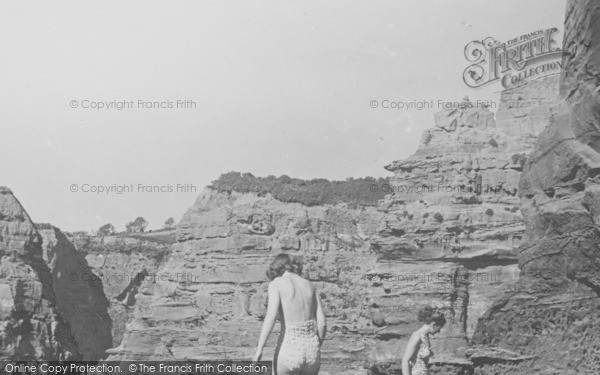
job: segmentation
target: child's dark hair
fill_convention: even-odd
[[[297,257],[286,253],[282,253],[277,255],[271,264],[266,272],[267,277],[271,280],[273,280],[277,277],[282,276],[285,271],[293,272],[301,276],[302,270],[302,264],[301,260]]]
[[[431,324],[433,323],[439,326],[444,326],[446,323],[446,319],[443,313],[429,306],[427,306],[418,311],[418,320],[427,324]]]

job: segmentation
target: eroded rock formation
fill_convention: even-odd
[[[251,358],[264,316],[267,282],[265,271],[270,259],[280,250],[300,254],[307,260],[305,276],[317,283],[322,293],[331,332],[324,346],[324,373],[364,373],[364,363],[373,364],[373,368],[387,368],[385,364],[399,361],[410,333],[418,328],[417,313],[422,306],[432,305],[442,308],[450,318],[449,326],[434,342],[437,354],[433,370],[442,373],[449,368],[472,371],[473,366],[464,355],[478,319],[491,306],[498,291],[511,286],[518,276],[517,254],[525,228],[519,208],[518,183],[522,168],[538,134],[546,125],[558,98],[558,76],[536,80],[528,86],[504,91],[496,117],[489,109],[473,107],[465,101],[463,107],[445,110],[436,115],[436,127],[425,132],[416,155],[385,167],[396,174],[390,186],[377,186],[394,192],[377,207],[351,208],[344,204],[313,206],[281,202],[268,194],[261,196],[251,193],[223,192],[207,188],[179,222],[177,241],[172,247],[170,256],[159,269],[155,281],[142,283],[136,297],[135,312],[121,345],[110,350],[110,359],[153,358],[175,359],[190,358],[198,359]],[[265,359],[271,355],[276,334],[267,345]]]
[[[448,325],[434,341],[437,358],[452,357],[463,358],[478,318],[491,306],[498,291],[511,286],[518,276],[517,257],[525,227],[519,207],[518,184],[523,165],[532,149],[536,138],[546,125],[558,100],[558,76],[549,76],[519,87],[503,91],[496,116],[488,109],[466,99],[458,106],[440,111],[435,117],[436,126],[424,132],[417,152],[409,158],[391,163],[385,168],[395,173],[388,190],[392,192],[379,207],[385,215],[383,223],[371,242],[380,259],[371,273],[378,276],[368,292],[375,310],[387,324],[380,334],[388,339],[372,354],[374,362],[399,360],[411,333],[423,324],[416,320],[418,310],[429,304],[444,310],[450,319]],[[440,363],[441,368],[457,360],[449,359]]]
[[[473,341],[478,347],[469,354],[474,358],[488,358],[480,361],[479,374],[530,374],[534,373],[597,374],[600,370],[600,260],[598,220],[598,200],[600,196],[600,98],[599,94],[600,64],[600,3],[592,0],[570,0],[567,7],[565,27],[564,49],[567,53],[563,62],[564,74],[561,80],[561,103],[545,131],[540,134],[533,154],[527,160],[519,186],[519,195],[522,201],[521,209],[526,223],[525,241],[522,245],[519,257],[521,276],[514,290],[498,300],[479,322]],[[494,355],[489,346],[499,347],[503,355]]]
[[[504,92],[496,117],[489,109],[472,107],[466,100],[461,108],[448,109],[436,114],[436,127],[425,132],[416,155],[385,167],[396,174],[390,186],[377,186],[392,192],[378,207],[351,207],[345,204],[312,206],[282,202],[267,194],[225,192],[207,188],[180,221],[174,245],[121,237],[67,237],[50,225],[39,225],[39,260],[45,260],[48,284],[74,335],[84,358],[135,359],[230,359],[251,358],[265,312],[267,279],[264,273],[271,257],[281,250],[301,254],[307,262],[304,275],[318,284],[329,321],[329,336],[324,347],[324,373],[364,373],[364,363],[373,364],[374,374],[400,360],[408,335],[422,324],[415,319],[421,306],[433,305],[444,309],[451,322],[434,343],[437,355],[433,363],[434,374],[452,368],[469,373],[477,359],[490,355],[469,352],[472,362],[463,359],[477,319],[491,307],[498,290],[511,287],[518,275],[517,250],[525,229],[519,209],[519,176],[535,139],[554,112],[557,94],[557,77],[550,77]],[[264,357],[271,356],[276,334],[272,336]],[[527,358],[518,353],[516,361]]]
[[[45,360],[76,359],[80,358],[68,325],[58,311],[53,286],[52,275],[43,258],[42,239],[27,213],[9,189],[0,186],[0,360]]]
[[[376,260],[369,252],[369,241],[383,216],[373,207],[350,209],[345,204],[308,207],[298,203],[283,203],[268,195],[260,197],[253,193],[221,192],[207,188],[184,216],[178,227],[178,243],[172,246],[171,256],[157,274],[156,282],[146,282],[141,285],[133,320],[120,347],[111,350],[111,359],[140,358],[249,359],[254,352],[265,311],[267,280],[265,272],[272,257],[280,250],[302,254],[306,261],[305,275],[317,283],[322,295],[329,322],[329,337],[323,354],[329,370],[356,368],[363,372],[362,364],[374,343],[375,326],[365,306],[364,291],[369,282],[365,276]],[[275,345],[276,333],[270,339],[264,357],[269,358]]]
[[[51,226],[39,226],[39,233],[8,189],[0,188],[0,313],[2,358],[43,359],[66,358],[76,353],[71,331],[85,359],[109,354],[109,359],[249,359],[254,352],[265,311],[268,261],[279,251],[301,254],[306,261],[305,275],[320,287],[330,330],[323,349],[323,373],[364,374],[364,362],[371,364],[372,373],[396,373],[408,336],[422,324],[416,320],[418,309],[429,304],[443,309],[450,322],[433,343],[436,352],[431,373],[497,374],[565,373],[598,374],[600,346],[597,324],[600,310],[600,259],[598,221],[600,217],[600,136],[599,51],[600,5],[588,0],[569,1],[565,45],[569,53],[559,101],[557,76],[549,76],[503,92],[497,114],[466,100],[461,106],[436,113],[435,127],[424,132],[417,153],[385,167],[395,174],[388,189],[391,194],[377,207],[354,208],[344,204],[312,206],[281,202],[271,196],[206,189],[180,221],[175,244],[149,245],[146,241],[113,237],[67,237]],[[268,342],[264,358],[271,358],[277,332]],[[80,281],[89,272],[90,281],[75,283],[64,277],[75,274]],[[97,341],[84,336],[89,328],[96,330]]]
[[[109,304],[102,288],[102,284],[87,264],[84,259],[74,246],[59,229],[49,224],[35,224],[42,239],[43,257],[47,264],[52,277],[52,286],[58,310],[69,324],[70,330],[75,339],[83,360],[96,360],[106,357],[105,351],[112,346],[112,339],[111,335],[112,321],[108,313]]]
[[[0,335],[3,359],[43,359],[48,360],[67,359],[96,360],[106,358],[106,350],[120,344],[127,323],[131,318],[138,287],[145,280],[151,277],[168,253],[171,240],[156,235],[158,242],[148,238],[67,236],[51,224],[33,224],[25,211],[9,189],[0,187],[0,289],[1,325]]]
[[[170,239],[160,238],[158,242],[150,240],[150,237],[133,238],[124,236],[72,236],[68,237],[57,228],[49,224],[35,224],[42,238],[43,257],[47,264],[53,279],[52,286],[56,299],[57,309],[69,324],[71,333],[84,360],[96,360],[106,358],[106,350],[120,345],[127,323],[131,320],[139,287],[145,279],[150,279],[156,274],[156,270],[169,253]]]
[[[132,319],[142,283],[155,281],[158,269],[166,259],[170,251],[170,245],[173,241],[170,232],[162,235],[141,235],[136,238],[132,236],[102,236],[98,237],[76,236],[69,239],[77,249],[80,262],[85,266],[85,271],[88,278],[101,288],[108,304],[107,310],[111,320],[111,332],[112,342],[110,348],[120,345],[128,324]],[[84,278],[83,273],[78,279]]]

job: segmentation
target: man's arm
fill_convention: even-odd
[[[274,282],[270,282],[268,290],[268,303],[267,312],[263,324],[257,348],[253,361],[259,361],[262,355],[262,351],[265,344],[270,334],[275,322],[280,305],[280,297],[279,292]]]

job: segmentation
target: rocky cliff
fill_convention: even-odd
[[[152,276],[169,251],[169,241],[158,241],[148,238],[67,236],[50,224],[34,224],[24,209],[8,188],[0,187],[0,340],[2,349],[0,358],[22,360],[33,359],[46,360],[71,359],[94,360],[106,358],[106,350],[120,344],[127,323],[131,317],[138,285]]]
[[[492,305],[499,290],[511,288],[518,277],[518,250],[525,228],[519,206],[518,183],[522,169],[538,135],[551,117],[558,98],[558,76],[550,76],[504,92],[497,114],[465,100],[459,107],[438,112],[435,119],[437,126],[425,132],[415,155],[385,167],[396,174],[389,185],[376,181],[371,189],[385,189],[391,193],[377,207],[322,204],[313,206],[281,201],[268,194],[243,193],[206,188],[178,225],[177,243],[172,246],[170,256],[158,270],[155,280],[142,282],[136,297],[134,314],[121,345],[110,350],[110,359],[185,358],[201,359],[250,358],[257,342],[265,310],[267,280],[265,271],[271,258],[280,250],[301,254],[307,262],[305,273],[320,289],[329,323],[330,334],[324,345],[324,373],[364,374],[365,362],[376,373],[388,363],[399,362],[409,335],[423,323],[417,321],[417,310],[426,305],[434,305],[444,310],[450,319],[448,326],[434,342],[438,359],[434,367],[438,374],[458,368],[473,369],[465,355],[477,321]],[[271,356],[276,335],[272,335],[264,357]]]
[[[112,322],[107,310],[109,304],[103,292],[102,287],[75,247],[60,230],[48,224],[35,224],[42,239],[43,257],[52,276],[52,286],[56,301],[57,309],[69,324],[72,335],[75,339],[83,360],[94,360],[105,357],[105,350],[112,347],[111,330]]]
[[[127,323],[131,318],[138,286],[147,278],[154,274],[161,261],[168,253],[169,244],[121,236],[72,236],[68,237],[57,228],[49,224],[35,224],[42,239],[43,257],[52,276],[52,286],[56,301],[57,309],[69,324],[71,333],[75,339],[83,360],[96,360],[106,358],[106,350],[120,344]]]
[[[600,171],[600,99],[599,90],[600,68],[600,3],[592,0],[569,0],[566,14],[564,49],[567,53],[563,61],[564,73],[561,79],[561,102],[546,129],[540,134],[533,153],[525,164],[519,187],[522,211],[526,226],[525,239],[518,256],[521,275],[515,289],[498,300],[479,322],[472,342],[477,346],[471,351],[472,361],[480,363],[479,374],[596,374],[600,372],[600,256],[600,233],[598,229],[600,186],[598,178]]]
[[[184,216],[178,226],[178,242],[172,246],[171,256],[158,272],[155,282],[144,282],[140,288],[133,320],[120,347],[111,350],[112,358],[141,358],[249,359],[254,352],[265,311],[267,280],[265,272],[270,261],[277,252],[284,251],[301,254],[306,261],[305,275],[317,283],[324,302],[330,331],[324,350],[324,368],[334,372],[354,367],[363,372],[362,363],[373,345],[376,328],[366,308],[364,292],[368,282],[365,276],[376,260],[369,252],[369,239],[374,234],[382,216],[374,207],[352,209],[343,204],[308,207],[298,203],[283,203],[269,195],[259,196],[253,193],[221,192],[208,187]],[[267,359],[271,356],[277,335],[273,334],[264,353]]]
[[[518,247],[526,230],[519,207],[518,184],[524,162],[533,149],[534,141],[552,115],[558,99],[558,76],[549,76],[502,92],[499,108],[495,115],[488,108],[478,106],[466,98],[458,106],[439,111],[435,117],[435,127],[425,131],[417,152],[409,158],[391,163],[385,167],[396,174],[387,188],[391,193],[381,203],[379,209],[386,216],[371,243],[378,256],[377,266],[370,272],[375,278],[369,290],[371,309],[385,324],[379,335],[386,338],[379,343],[380,350],[372,352],[374,362],[399,361],[410,334],[421,325],[416,319],[419,309],[429,304],[444,310],[450,322],[432,343],[436,347],[437,359],[463,358],[479,317],[492,305],[498,290],[510,289],[518,276]]]
[[[120,345],[126,330],[126,326],[132,319],[140,286],[145,281],[153,281],[156,276],[157,270],[168,256],[172,240],[171,231],[157,235],[152,234],[132,236],[128,235],[91,237],[87,236],[74,236],[69,239],[77,249],[79,262],[84,266],[83,273],[73,273],[78,281],[89,281],[100,287],[107,304],[107,311],[111,321],[110,330],[111,343],[110,348]],[[103,353],[102,359],[106,357],[108,353]]]
[[[370,188],[391,192],[378,206],[338,204],[307,205],[280,201],[269,194],[243,193],[206,188],[178,225],[175,242],[147,238],[107,237],[68,237],[49,224],[30,229],[36,246],[36,267],[43,268],[44,285],[56,304],[57,317],[63,315],[84,359],[140,359],[230,359],[251,358],[265,313],[267,279],[264,273],[271,258],[280,251],[301,254],[306,261],[305,276],[318,284],[327,315],[330,332],[323,348],[323,373],[365,374],[365,362],[376,373],[393,373],[393,364],[399,362],[409,334],[420,326],[416,312],[425,305],[438,306],[450,317],[448,327],[433,341],[436,348],[435,373],[469,369],[483,356],[510,356],[508,351],[469,352],[471,362],[463,359],[470,340],[480,340],[481,332],[473,336],[476,320],[491,308],[499,290],[514,290],[518,274],[518,249],[525,231],[518,195],[527,189],[517,183],[537,136],[551,117],[557,115],[557,76],[532,81],[529,85],[504,91],[497,114],[464,100],[460,106],[436,113],[434,128],[425,131],[416,154],[385,167],[395,174],[389,185],[376,180]],[[272,355],[276,333],[270,339],[264,357]]]
[[[175,243],[116,237],[68,237],[48,224],[35,227],[9,189],[0,188],[0,282],[2,358],[50,359],[74,356],[78,349],[84,358],[135,359],[244,359],[252,356],[265,312],[268,263],[280,250],[302,255],[305,260],[305,276],[317,284],[324,303],[330,332],[323,347],[323,374],[365,374],[365,362],[373,374],[395,373],[409,335],[420,326],[416,311],[429,304],[443,309],[450,322],[434,340],[433,373],[506,374],[597,373],[600,353],[597,328],[599,300],[598,199],[599,143],[598,44],[599,6],[588,0],[571,1],[568,8],[565,48],[569,51],[559,99],[559,76],[549,76],[503,92],[497,113],[467,100],[436,114],[434,127],[424,132],[416,154],[385,166],[394,175],[389,185],[378,182],[371,187],[391,193],[376,206],[337,204],[306,205],[278,200],[269,194],[243,193],[206,188],[178,225]],[[265,351],[265,360],[272,355],[277,333],[272,334]]]
[[[68,325],[58,311],[54,292],[52,275],[43,258],[42,239],[27,213],[9,189],[0,186],[0,360],[45,360],[76,359],[80,358]]]

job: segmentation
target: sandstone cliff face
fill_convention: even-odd
[[[518,276],[517,253],[525,229],[519,208],[518,183],[522,167],[537,135],[547,123],[558,97],[558,76],[533,81],[530,86],[504,91],[497,117],[487,109],[469,107],[443,111],[436,115],[436,127],[426,132],[416,155],[385,167],[396,174],[391,186],[376,186],[393,192],[379,206],[353,209],[345,205],[308,207],[298,203],[284,203],[267,195],[219,192],[208,187],[179,222],[177,243],[172,246],[170,256],[159,269],[155,280],[142,282],[136,299],[134,316],[119,347],[110,350],[110,359],[181,358],[207,359],[250,358],[257,342],[265,310],[267,280],[264,273],[271,258],[281,250],[301,254],[307,261],[305,276],[317,283],[324,301],[330,332],[323,348],[324,373],[364,373],[365,362],[373,364],[374,374],[387,363],[400,361],[408,336],[423,323],[417,322],[417,312],[424,305],[441,307],[450,319],[448,326],[434,341],[437,355],[433,370],[440,374],[453,369],[472,370],[472,364],[463,358],[477,321],[491,306],[499,290],[512,287]],[[268,359],[275,343],[276,333],[270,340],[264,356]],[[479,186],[469,186],[469,179],[479,182]]]
[[[36,226],[42,238],[43,257],[52,275],[52,284],[58,310],[69,324],[71,332],[76,341],[83,360],[95,360],[105,357],[105,350],[112,347],[111,328],[112,322],[107,310],[109,304],[104,294],[100,280],[96,277],[81,255],[74,246],[59,229],[47,224],[37,224]]]
[[[568,53],[563,62],[564,72],[561,82],[561,96],[564,100],[549,123],[548,127],[539,137],[535,150],[525,165],[519,188],[526,228],[525,240],[519,255],[520,279],[515,290],[496,302],[479,323],[473,344],[499,347],[500,354],[484,349],[472,351],[473,361],[480,363],[479,374],[530,374],[534,373],[597,374],[600,370],[600,260],[598,221],[598,210],[600,162],[600,104],[598,92],[600,72],[600,3],[589,0],[570,0],[567,5],[564,48]],[[496,363],[483,364],[485,358]]]
[[[329,334],[324,349],[324,372],[340,373],[340,369],[347,371],[354,367],[363,374],[362,364],[374,343],[376,328],[366,307],[364,292],[369,282],[365,276],[375,263],[375,258],[369,251],[369,240],[380,223],[382,215],[374,208],[350,209],[345,205],[308,207],[297,203],[283,203],[269,196],[261,197],[254,194],[226,193],[207,188],[184,216],[178,227],[178,242],[172,248],[171,256],[158,272],[155,282],[143,282],[137,299],[135,316],[120,347],[112,350],[112,358],[141,358],[249,359],[254,353],[266,309],[266,290],[268,283],[265,272],[270,261],[280,250],[301,254],[306,261],[305,276],[317,283],[322,296],[328,320]],[[277,333],[271,336],[265,351],[265,360],[271,357]]]
[[[69,335],[58,313],[49,319],[52,303],[66,319],[84,359],[199,359],[250,358],[254,352],[265,311],[268,263],[279,250],[300,254],[306,259],[305,276],[318,285],[328,318],[329,334],[323,348],[323,373],[364,374],[364,362],[372,363],[374,373],[396,373],[391,363],[399,364],[408,336],[422,324],[416,320],[418,309],[428,304],[444,309],[450,323],[434,341],[433,372],[479,373],[522,371],[552,362],[547,360],[572,343],[569,336],[579,334],[592,345],[587,353],[594,356],[597,345],[586,329],[594,320],[586,316],[597,303],[598,279],[595,219],[599,217],[595,193],[597,154],[595,127],[597,108],[586,97],[597,98],[597,87],[575,74],[564,80],[563,92],[570,96],[570,113],[558,104],[558,76],[549,77],[503,92],[497,115],[485,108],[475,108],[466,100],[462,107],[436,113],[435,127],[425,132],[415,155],[385,167],[395,175],[390,186],[376,186],[392,193],[377,207],[351,208],[344,204],[307,207],[298,203],[284,203],[272,197],[206,189],[183,217],[177,229],[177,242],[171,246],[123,237],[66,237],[51,225],[40,225],[37,232],[10,192],[5,192],[0,211],[2,266],[0,282],[4,358],[53,358],[68,355]],[[570,363],[580,370],[589,368],[581,362],[582,346],[575,346]],[[565,342],[543,355],[533,347],[561,339]],[[542,135],[536,153],[530,157],[536,138],[552,118],[557,124]],[[265,351],[265,359],[270,359],[277,335],[274,331]],[[33,311],[26,320],[17,321],[19,311]],[[505,289],[508,297],[494,303],[494,298]],[[576,11],[570,13],[571,22],[584,16]],[[596,78],[594,64],[584,73]],[[586,44],[573,43],[572,49],[585,49]],[[583,65],[576,59],[571,64],[580,71]],[[480,347],[467,351],[470,340]],[[579,56],[597,51],[589,46]],[[25,270],[28,278],[16,277]],[[526,173],[519,183],[524,164]],[[521,268],[523,277],[516,283]]]
[[[67,237],[49,224],[30,229],[36,249],[37,268],[43,268],[47,295],[55,295],[56,309],[64,315],[84,359],[157,359],[248,359],[254,352],[265,311],[268,263],[279,250],[301,254],[306,261],[305,276],[318,284],[328,317],[329,334],[323,349],[323,373],[364,374],[364,362],[374,364],[373,373],[395,373],[387,364],[399,361],[409,335],[421,325],[416,318],[418,309],[428,304],[442,308],[451,321],[434,343],[437,353],[433,363],[434,374],[460,370],[467,373],[484,358],[494,356],[520,362],[529,357],[503,350],[469,352],[472,363],[463,359],[476,322],[492,305],[498,290],[511,288],[518,275],[517,250],[525,229],[517,194],[526,189],[518,185],[521,170],[538,132],[555,112],[558,77],[550,77],[521,88],[505,91],[496,118],[488,109],[464,107],[437,113],[435,128],[426,131],[416,155],[385,167],[396,174],[390,186],[376,186],[393,192],[377,207],[351,208],[345,204],[308,207],[298,203],[284,203],[268,195],[219,192],[208,187],[180,221],[175,245],[122,237]],[[269,341],[264,357],[268,359],[275,345],[276,331]],[[482,332],[473,337],[481,342]],[[37,341],[34,348],[44,348]]]
[[[172,232],[140,235],[136,238],[125,236],[92,237],[86,236],[68,237],[50,224],[34,224],[20,204],[9,189],[0,186],[0,339],[1,347],[0,358],[18,360],[46,360],[69,359],[96,360],[107,358],[107,350],[120,344],[127,324],[132,318],[139,286],[145,281],[153,279],[159,266],[169,254]]]
[[[51,273],[43,259],[42,239],[28,215],[9,189],[0,186],[0,360],[44,360],[79,359],[77,349],[68,327],[56,307]]]
[[[49,294],[54,295],[55,309],[65,321],[82,360],[97,360],[107,358],[106,350],[120,344],[127,323],[131,318],[138,286],[147,278],[151,277],[168,253],[170,245],[141,239],[114,236],[98,237],[81,236],[68,237],[51,224],[35,224],[42,249],[36,257],[38,263],[42,258],[47,266],[39,265],[43,269]]]
[[[135,238],[120,236],[103,236],[97,237],[78,236],[69,238],[60,245],[65,259],[57,258],[57,264],[67,263],[73,265],[69,270],[69,277],[73,279],[68,287],[63,290],[64,306],[68,309],[76,303],[81,302],[81,312],[90,311],[88,315],[70,314],[79,324],[72,324],[75,335],[83,337],[80,347],[86,342],[95,349],[90,352],[90,358],[104,358],[108,355],[105,350],[120,345],[127,323],[131,321],[140,285],[146,280],[152,280],[156,275],[157,270],[169,253],[169,241],[156,241],[146,236]],[[96,335],[90,336],[90,331],[95,331]],[[79,268],[74,264],[75,260]]]
[[[409,158],[391,163],[385,168],[395,173],[388,189],[390,193],[379,207],[386,217],[371,242],[380,258],[372,272],[376,277],[369,290],[373,310],[387,325],[379,334],[387,339],[379,344],[381,349],[372,353],[374,362],[400,360],[410,334],[422,325],[416,320],[419,309],[427,305],[433,305],[443,310],[450,319],[445,329],[432,341],[442,368],[448,363],[462,361],[448,357],[463,358],[479,318],[490,308],[499,290],[511,288],[519,274],[517,257],[525,227],[519,207],[518,184],[523,164],[533,147],[536,138],[546,125],[558,100],[558,76],[551,76],[503,92],[496,116],[487,108],[481,108],[465,99],[459,107],[443,110],[435,115],[436,126],[424,132],[418,151]]]

